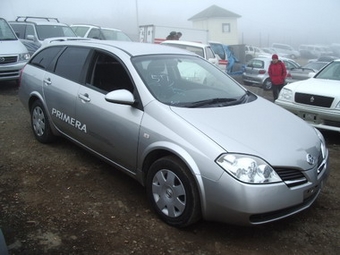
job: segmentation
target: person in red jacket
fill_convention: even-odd
[[[285,84],[285,80],[287,73],[287,71],[285,65],[282,61],[278,59],[278,55],[273,53],[272,57],[272,61],[268,69],[268,73],[272,83],[272,86],[274,101],[278,98],[279,93]]]

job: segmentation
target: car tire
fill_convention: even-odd
[[[152,207],[159,217],[168,224],[175,227],[185,227],[198,221],[201,217],[201,211],[199,195],[196,183],[193,176],[185,164],[180,160],[174,156],[166,156],[155,161],[150,168],[147,175],[146,185],[147,197]]]
[[[272,89],[272,84],[270,79],[269,78],[267,79],[263,82],[263,89],[267,91]]]
[[[45,110],[41,102],[42,101],[36,100],[33,104],[31,108],[31,126],[35,137],[39,142],[44,143],[49,143],[56,139],[52,132],[50,126],[49,120]]]

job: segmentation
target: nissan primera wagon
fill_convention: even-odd
[[[322,134],[293,114],[245,89],[217,67],[195,54],[175,48],[160,45],[112,41],[68,41],[53,43],[39,50],[23,69],[19,91],[19,98],[30,113],[32,129],[36,139],[43,143],[51,142],[58,136],[64,136],[139,181],[146,189],[147,197],[156,214],[169,225],[183,227],[202,219],[244,225],[262,224],[286,217],[310,207],[318,196],[329,174],[328,163],[328,152]],[[203,76],[211,77],[207,80],[196,79]]]

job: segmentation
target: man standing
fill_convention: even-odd
[[[272,56],[272,60],[268,70],[268,73],[272,83],[272,86],[274,101],[278,98],[279,93],[285,84],[285,80],[287,73],[285,65],[282,61],[278,59],[278,55],[277,54],[273,54]]]

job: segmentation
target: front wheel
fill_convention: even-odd
[[[161,219],[171,226],[180,227],[184,227],[194,223],[201,218],[200,199],[196,183],[190,171],[181,160],[173,156],[167,156],[154,162],[150,168],[147,175],[146,186],[147,195],[152,207]]]
[[[265,80],[263,84],[263,89],[266,90],[271,90],[272,88],[272,83],[270,79],[269,78]]]
[[[55,138],[51,130],[48,118],[43,106],[41,102],[39,101],[35,101],[32,106],[31,109],[31,124],[34,135],[37,140],[42,143],[47,143],[52,142]]]

